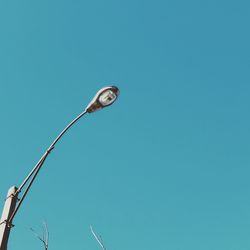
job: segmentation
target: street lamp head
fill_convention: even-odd
[[[98,91],[94,98],[92,100],[87,107],[86,110],[89,113],[91,113],[108,106],[114,103],[114,102],[117,98],[119,94],[119,89],[115,86],[108,86],[110,87],[105,87]]]

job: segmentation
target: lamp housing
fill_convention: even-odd
[[[114,86],[107,86],[109,87],[105,87],[98,91],[97,93],[87,107],[86,110],[88,113],[92,113],[105,107],[112,105],[115,101],[119,95],[119,91],[118,87]]]

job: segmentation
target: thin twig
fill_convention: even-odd
[[[93,228],[90,224],[90,229],[92,233],[96,240],[103,250],[106,250],[105,245],[104,247],[103,241],[101,237],[102,236],[97,236],[93,229]]]
[[[48,250],[49,237],[49,233],[47,225],[44,221],[42,227],[42,237],[32,228],[30,228],[30,229],[39,240],[43,243],[44,247],[45,250]]]
[[[44,231],[45,235],[45,238],[44,239],[47,246],[48,246],[49,240],[49,234],[48,227],[46,222],[43,222]]]

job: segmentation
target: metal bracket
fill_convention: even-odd
[[[6,224],[8,228],[13,228],[15,225],[11,223],[6,220],[5,220],[1,222],[0,221],[0,225],[5,224]]]

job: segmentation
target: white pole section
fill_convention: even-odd
[[[17,195],[15,195],[17,190],[17,187],[14,186],[9,189],[5,202],[0,223],[0,250],[7,250],[7,245],[10,232],[12,225],[12,221],[9,221],[10,216],[11,216],[15,209],[17,201]]]

